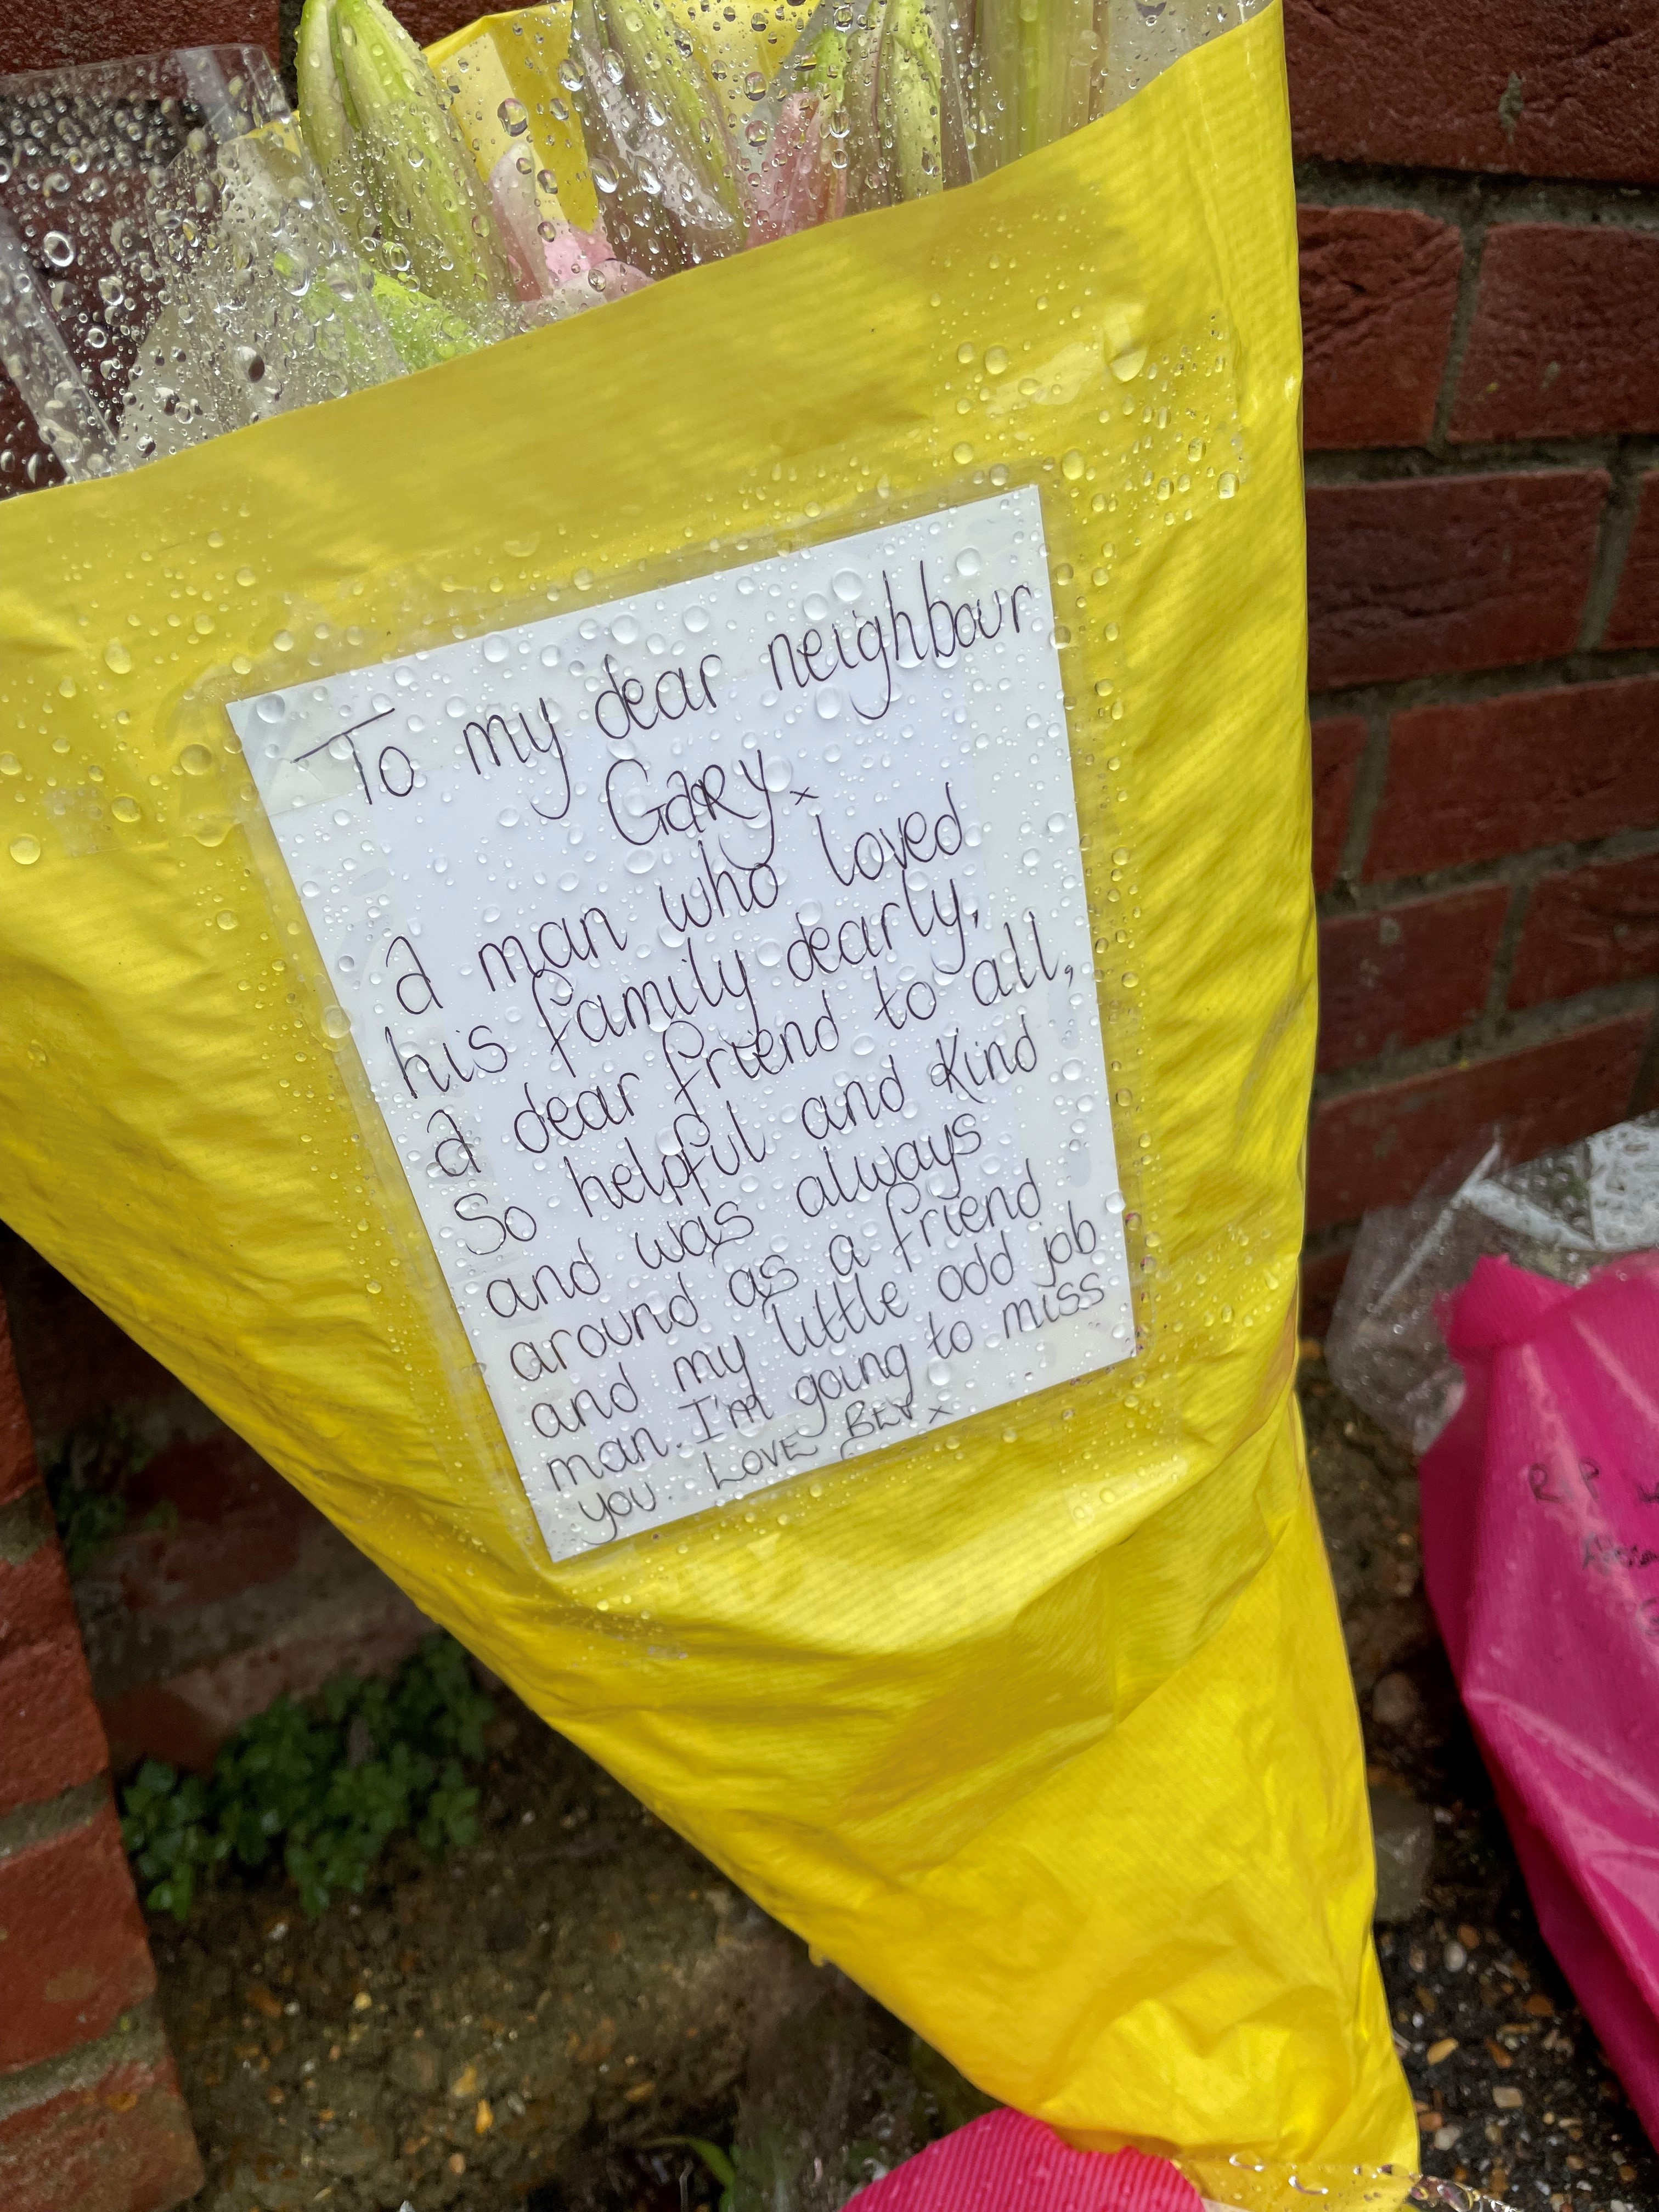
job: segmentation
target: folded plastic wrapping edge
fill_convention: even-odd
[[[1461,1289],[1480,1256],[1504,1257],[1538,1274],[1575,1285],[1616,1256],[1659,1244],[1659,1114],[1648,1114],[1528,1160],[1514,1160],[1498,1127],[1474,1138],[1437,1171],[1416,1198],[1401,1206],[1373,1209],[1362,1223],[1325,1339],[1327,1361],[1340,1387],[1390,1434],[1418,1453],[1426,1450],[1455,1413],[1462,1392],[1461,1370],[1445,1340],[1447,1302]]]
[[[1283,2203],[1291,2169],[1338,2206],[1398,2203],[1416,2140],[1369,1936],[1372,1875],[1357,1723],[1291,1394],[1300,1146],[1313,1034],[1310,906],[1299,860],[1265,882],[1238,855],[1304,853],[1308,832],[1294,237],[1279,18],[1272,9],[1188,57],[1098,125],[970,187],[717,263],[592,316],[101,482],[0,509],[8,698],[51,695],[53,729],[145,794],[134,836],[112,828],[92,783],[66,793],[27,868],[0,866],[0,1168],[7,1218],[185,1379],[544,1714],[988,2087],[1083,2141],[1174,2148],[1215,2197],[1253,2209]],[[994,464],[1042,483],[1052,558],[1089,572],[1103,541],[1085,453],[1112,455],[1158,413],[1135,384],[1185,363],[1221,418],[1199,527],[1126,479],[1117,590],[1129,641],[1082,625],[1073,648],[1091,726],[1076,757],[1091,906],[1108,911],[1108,856],[1127,834],[1149,920],[1121,992],[1135,1100],[1122,1124],[1161,1231],[1159,1331],[1139,1373],[1032,1402],[1011,1453],[993,1416],[944,1456],[922,1444],[860,1463],[787,1547],[691,1522],[678,1546],[546,1568],[477,1384],[355,1118],[304,959],[301,910],[268,905],[220,702],[284,682],[319,625],[338,667],[564,593],[631,590],[681,540],[838,531],[961,495]],[[959,346],[997,342],[1048,376],[987,406],[960,460]],[[203,590],[255,553],[208,635],[171,629],[171,591]],[[1185,1331],[1176,1437],[1134,1425],[1135,1392],[1169,1396]],[[1020,289],[989,265],[988,240],[1018,236]],[[18,738],[30,776],[62,778],[32,724]],[[175,774],[185,743],[215,748],[204,779]],[[147,536],[169,549],[153,574],[129,550]],[[343,1220],[333,1180],[364,1207],[362,1230]],[[652,1624],[628,1611],[648,1571]],[[526,426],[504,468],[502,425]]]

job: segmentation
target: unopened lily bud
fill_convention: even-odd
[[[943,189],[942,134],[943,55],[925,0],[888,0],[880,48],[878,103],[880,136],[890,173],[899,196],[908,201]]]
[[[379,218],[387,262],[399,264],[424,292],[453,307],[489,314],[514,289],[484,190],[420,48],[378,0],[333,0],[331,49],[345,116]]]

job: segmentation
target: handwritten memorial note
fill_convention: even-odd
[[[551,1553],[559,1559],[1127,1358],[1134,1343],[1109,1099],[1039,502],[1030,489],[233,705],[230,714]]]

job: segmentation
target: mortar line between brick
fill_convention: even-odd
[[[0,1510],[0,1565],[15,1567],[22,1565],[56,1534],[43,1484],[36,1480]]]
[[[1534,866],[1513,882],[1492,964],[1483,1026],[1495,1036],[1498,1025],[1505,1012],[1515,960],[1532,890],[1540,871]]]
[[[1389,720],[1386,711],[1376,708],[1365,716],[1367,732],[1364,748],[1358,765],[1338,872],[1339,882],[1356,884],[1363,874],[1373,827],[1386,784],[1389,759]]]
[[[1310,692],[1309,709],[1313,719],[1369,714],[1375,707],[1391,714],[1419,706],[1455,706],[1535,691],[1650,678],[1659,673],[1659,651],[1649,648],[1587,653],[1577,647],[1570,653],[1548,659],[1466,670],[1455,669]]]
[[[1650,1013],[1655,1005],[1656,978],[1649,976],[1619,984],[1602,986],[1571,998],[1504,1014],[1500,1034],[1484,1039],[1479,1049],[1468,1050],[1468,1031],[1460,1030],[1340,1069],[1328,1070],[1315,1078],[1314,1101],[1316,1107],[1349,1094],[1474,1066],[1557,1042],[1575,1033],[1637,1012]]]
[[[1614,831],[1605,837],[1523,849],[1413,875],[1346,883],[1339,890],[1320,894],[1317,908],[1322,917],[1382,911],[1421,899],[1437,898],[1492,884],[1514,884],[1532,881],[1549,872],[1573,872],[1583,868],[1644,858],[1659,850],[1659,829]]]
[[[1616,595],[1637,514],[1643,464],[1628,447],[1621,447],[1611,467],[1612,488],[1604,506],[1592,572],[1581,622],[1579,644],[1581,652],[1594,650],[1601,644]]]
[[[1442,370],[1441,384],[1429,446],[1431,452],[1442,459],[1448,455],[1449,427],[1475,315],[1488,216],[1479,202],[1462,231],[1463,255],[1451,329]]]
[[[50,1799],[21,1805],[0,1816],[0,1866],[21,1851],[88,1826],[111,1802],[111,1786],[107,1775],[101,1775],[88,1782],[79,1784]]]
[[[159,2065],[169,2058],[167,2043],[154,1998],[134,2004],[111,2033],[50,2058],[0,2073],[0,2123],[63,2094],[93,2087],[116,2068],[125,2064]]]

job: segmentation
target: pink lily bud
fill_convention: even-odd
[[[837,166],[830,158],[837,145],[829,130],[832,104],[822,92],[803,91],[790,94],[781,104],[772,132],[770,147],[757,181],[750,235],[751,244],[766,242],[841,216],[845,212],[847,185],[845,160]]]

